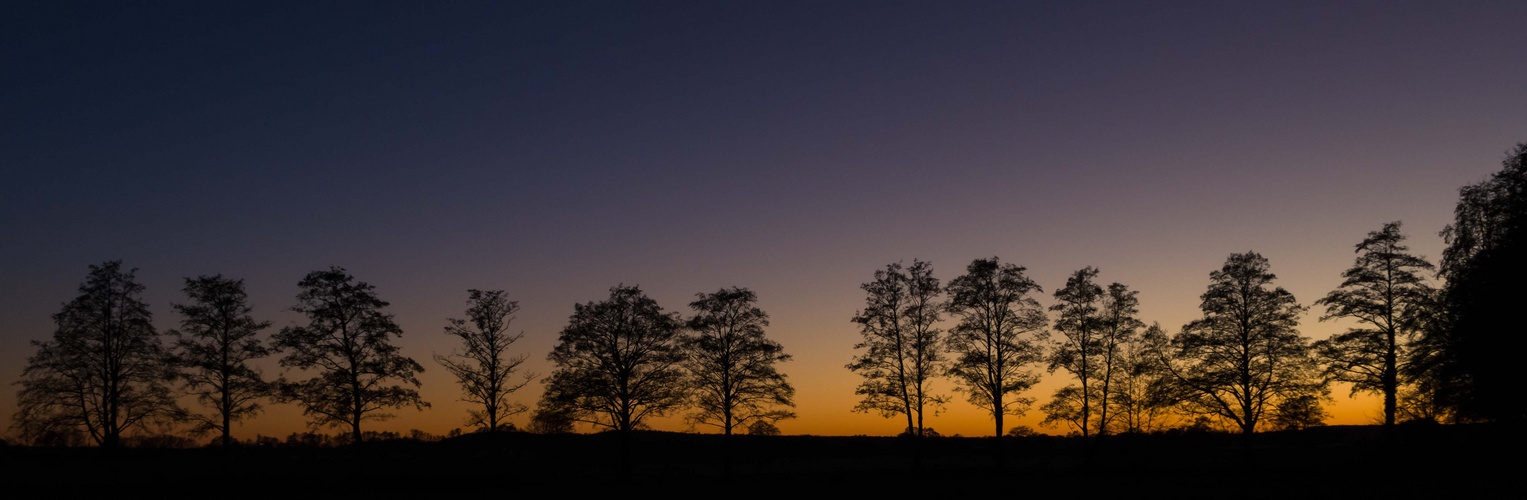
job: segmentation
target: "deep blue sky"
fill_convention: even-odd
[[[995,255],[1026,266],[1048,291],[1086,264],[1141,291],[1146,318],[1174,329],[1192,317],[1208,274],[1232,251],[1260,250],[1305,305],[1335,286],[1357,240],[1389,220],[1404,220],[1416,248],[1434,258],[1458,188],[1497,169],[1504,150],[1527,138],[1527,5],[1520,2],[1206,3],[844,2],[474,4],[463,2],[289,4],[15,2],[0,9],[0,382],[13,381],[33,340],[50,335],[49,315],[73,294],[88,265],[119,257],[138,269],[161,327],[173,327],[180,277],[216,273],[247,278],[258,312],[286,326],[296,282],[306,271],[341,264],[377,286],[408,332],[404,345],[417,360],[451,349],[438,329],[462,308],[465,288],[505,288],[525,306],[526,351],[540,364],[575,301],[597,300],[613,283],[639,283],[668,308],[682,311],[692,293],[733,285],[753,287],[775,319],[774,332],[798,358],[786,371],[801,380],[802,418],[786,432],[894,432],[894,422],[848,414],[855,380],[843,369],[857,335],[847,320],[862,301],[857,285],[888,261],[924,257],[948,280],[972,258]],[[444,430],[459,417],[449,380],[433,369],[425,379],[433,417],[408,413],[393,426]],[[984,429],[973,409],[958,407],[940,427]],[[1322,338],[1340,327],[1316,322],[1318,311],[1307,318],[1307,334]],[[0,413],[14,411],[13,394],[0,394]]]

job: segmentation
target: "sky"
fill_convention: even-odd
[[[1233,252],[1257,251],[1268,258],[1280,284],[1307,306],[1339,284],[1358,241],[1387,221],[1403,220],[1412,250],[1435,260],[1460,187],[1486,178],[1527,129],[1527,46],[1519,40],[1527,5],[1520,2],[798,2],[494,2],[105,3],[19,2],[0,6],[0,385],[0,422],[10,423],[17,380],[35,341],[52,335],[51,315],[72,298],[91,265],[120,258],[137,272],[158,328],[175,328],[184,277],[219,273],[245,280],[256,317],[293,327],[297,282],[308,272],[339,265],[374,286],[403,330],[402,351],[422,363],[425,411],[406,410],[367,429],[444,433],[467,420],[458,387],[431,356],[456,348],[442,328],[466,309],[466,289],[504,289],[523,308],[514,322],[528,369],[544,376],[554,368],[546,359],[575,304],[603,299],[616,284],[636,284],[668,310],[686,313],[695,294],[737,285],[753,289],[773,322],[767,332],[795,358],[781,367],[797,389],[797,418],[779,424],[786,434],[897,434],[898,420],[852,412],[859,377],[846,369],[860,336],[850,319],[865,301],[859,286],[888,263],[924,259],[945,282],[978,257],[1024,265],[1049,296],[1077,268],[1097,266],[1103,283],[1121,282],[1140,292],[1141,318],[1175,332],[1194,317],[1209,276]],[[989,418],[959,396],[927,424],[944,434],[986,435]],[[1332,424],[1372,424],[1381,414],[1378,399],[1335,389]],[[298,408],[276,404],[234,434],[284,435],[305,428]],[[1309,311],[1300,332],[1321,340],[1352,325]],[[1025,395],[1044,401],[1068,380],[1057,372]],[[533,383],[514,398],[532,406],[542,389]],[[686,430],[675,417],[653,423],[660,430]],[[1038,404],[1015,424],[1039,426]],[[283,373],[271,358],[261,363],[268,376]]]

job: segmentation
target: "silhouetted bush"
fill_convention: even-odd
[[[1011,428],[1005,435],[1009,437],[1029,437],[1034,436],[1037,434],[1035,430],[1028,426],[1024,425],[1019,425]]]
[[[565,434],[574,432],[573,420],[566,412],[554,407],[549,407],[542,405],[532,415],[528,431],[539,434]]]
[[[922,436],[925,437],[944,437],[931,427],[924,427],[922,430]],[[910,437],[916,435],[915,429],[909,428],[897,436],[900,437]]]
[[[1274,428],[1281,430],[1299,430],[1324,425],[1324,420],[1330,416],[1322,406],[1323,400],[1318,395],[1301,395],[1280,401],[1274,408],[1270,420]]]
[[[758,420],[749,425],[747,433],[750,435],[763,436],[777,436],[782,433],[775,424],[764,420]]]

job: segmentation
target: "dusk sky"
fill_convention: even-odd
[[[850,319],[865,301],[859,285],[891,261],[929,260],[945,282],[973,259],[993,256],[1027,267],[1048,304],[1069,273],[1088,265],[1140,292],[1141,318],[1174,332],[1198,315],[1199,296],[1230,253],[1256,250],[1268,258],[1282,285],[1308,306],[1340,283],[1358,241],[1387,221],[1402,220],[1413,250],[1435,261],[1460,187],[1496,172],[1507,149],[1527,138],[1527,2],[1194,3],[955,2],[768,2],[717,4],[677,2],[510,3],[109,3],[13,2],[0,7],[0,420],[9,424],[30,341],[50,338],[53,314],[74,296],[90,265],[117,258],[137,271],[158,328],[176,327],[183,277],[217,273],[245,279],[256,317],[294,326],[297,282],[309,271],[340,265],[375,287],[404,331],[403,352],[425,365],[421,393],[433,406],[367,428],[443,432],[464,425],[467,410],[453,379],[430,357],[457,347],[442,331],[449,317],[463,317],[468,288],[503,289],[523,307],[515,323],[531,372],[551,373],[547,355],[576,303],[604,299],[613,284],[637,284],[668,310],[687,314],[694,294],[734,285],[754,289],[773,322],[768,331],[795,359],[781,367],[797,388],[797,418],[778,425],[787,434],[895,434],[900,421],[852,411],[859,377],[845,369],[861,336]],[[927,424],[944,434],[987,435],[989,418],[959,396]],[[284,435],[304,428],[299,408],[279,404],[235,430],[235,436]],[[1372,423],[1382,413],[1378,400],[1334,389],[1333,423]],[[1318,340],[1349,327],[1312,309],[1300,322],[1303,334]],[[1025,395],[1044,401],[1069,379],[1057,372]],[[542,389],[533,383],[514,398],[532,406]],[[1014,424],[1039,426],[1038,404]],[[666,419],[657,429],[684,430],[681,419]],[[273,358],[262,363],[268,376],[281,374]]]

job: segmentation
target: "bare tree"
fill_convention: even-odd
[[[1419,332],[1421,310],[1431,298],[1432,289],[1418,272],[1431,271],[1435,268],[1423,258],[1409,254],[1400,230],[1400,222],[1392,222],[1371,233],[1356,247],[1357,257],[1353,267],[1343,272],[1344,282],[1315,304],[1325,306],[1327,312],[1321,319],[1345,318],[1357,320],[1360,326],[1314,344],[1314,349],[1324,363],[1327,376],[1335,380],[1353,383],[1352,391],[1377,393],[1384,397],[1385,426],[1394,426],[1397,415],[1402,363]]]
[[[559,337],[559,343],[548,357],[556,366],[547,383],[542,405],[552,412],[564,412],[570,419],[616,430],[628,435],[648,418],[662,416],[679,409],[687,402],[686,377],[681,367],[684,357],[679,343],[681,323],[676,314],[666,312],[636,286],[612,286],[608,300],[575,305],[575,310]]]
[[[253,318],[242,280],[230,279],[217,275],[185,279],[184,291],[191,302],[173,306],[182,316],[180,329],[168,332],[176,338],[175,361],[181,370],[180,377],[202,405],[214,410],[211,415],[191,414],[200,425],[192,431],[199,434],[214,431],[220,434],[219,441],[224,448],[232,445],[231,425],[262,411],[261,400],[272,395],[273,387],[250,362],[270,354],[269,348],[256,336],[272,324],[268,321],[258,321]]]
[[[172,422],[183,418],[185,411],[178,407],[171,386],[176,370],[151,321],[151,314],[141,297],[144,287],[135,280],[136,269],[123,272],[120,261],[111,261],[92,267],[86,280],[79,288],[79,295],[53,316],[56,327],[52,340],[31,342],[38,350],[30,357],[19,382],[18,407],[12,425],[23,438],[31,440],[48,435],[66,435],[83,431],[98,446],[115,447],[121,444],[123,434],[134,429],[146,430],[150,424]]]
[[[861,286],[867,292],[866,307],[855,315],[852,321],[860,325],[863,339],[855,348],[864,350],[847,366],[865,379],[855,392],[863,398],[854,410],[865,412],[876,411],[888,418],[901,415],[906,417],[908,434],[919,437],[924,434],[924,412],[927,407],[941,408],[948,398],[931,393],[931,379],[942,371],[943,356],[939,351],[940,331],[933,326],[939,319],[940,304],[938,300],[941,290],[928,262],[916,260],[906,268],[897,262],[876,271],[874,280]]]
[[[687,359],[685,365],[691,375],[694,411],[690,416],[690,422],[719,427],[727,437],[736,429],[756,421],[776,422],[782,419],[794,418],[795,414],[782,408],[793,407],[794,389],[775,365],[790,359],[779,343],[765,337],[764,327],[768,326],[767,314],[756,306],[757,294],[745,288],[734,287],[707,294],[703,293],[689,305],[696,313],[687,323],[690,334],[682,340]]]
[[[1092,432],[1094,406],[1102,392],[1096,382],[1102,379],[1100,359],[1104,355],[1103,338],[1107,323],[1102,313],[1104,290],[1093,282],[1099,271],[1090,266],[1074,272],[1064,287],[1054,293],[1057,303],[1049,308],[1058,313],[1053,327],[1059,338],[1054,343],[1048,356],[1050,373],[1063,369],[1077,379],[1078,386],[1068,386],[1058,390],[1050,402],[1041,407],[1046,412],[1045,426],[1064,422],[1076,428],[1085,437]]]
[[[435,360],[455,376],[465,393],[462,400],[474,406],[469,411],[468,425],[477,426],[490,432],[499,430],[500,423],[512,416],[529,410],[525,405],[509,401],[510,396],[533,380],[537,375],[528,373],[517,379],[514,376],[529,355],[511,355],[507,352],[511,345],[523,337],[523,333],[512,334],[507,329],[519,307],[517,302],[508,300],[504,290],[481,291],[468,289],[467,319],[449,319],[444,333],[460,339],[466,352],[435,356]]]
[[[1297,332],[1298,317],[1304,310],[1291,293],[1272,284],[1275,279],[1267,259],[1254,252],[1230,255],[1222,269],[1211,272],[1209,289],[1201,296],[1203,317],[1185,325],[1182,332],[1171,339],[1171,356],[1161,358],[1167,368],[1182,387],[1182,408],[1192,414],[1216,416],[1232,423],[1249,439],[1267,412],[1284,399],[1309,394],[1319,385],[1306,339]]]
[[[328,270],[310,272],[299,284],[298,305],[291,309],[306,316],[309,325],[286,327],[273,337],[275,348],[285,354],[279,363],[284,367],[316,372],[311,378],[294,382],[283,379],[280,383],[281,399],[299,404],[312,425],[350,426],[352,442],[360,442],[364,436],[361,427],[363,421],[392,418],[386,409],[412,406],[420,410],[430,406],[419,395],[417,374],[424,370],[419,363],[403,355],[391,339],[402,335],[402,330],[383,309],[389,304],[378,298],[371,284],[356,281],[343,268],[332,267]]]
[[[1012,264],[1002,264],[994,257],[990,259],[977,259],[967,266],[967,273],[948,282],[946,289],[949,297],[946,310],[960,318],[958,324],[950,329],[946,342],[948,349],[955,357],[948,367],[948,374],[960,383],[959,390],[966,392],[971,403],[991,415],[995,429],[994,435],[1000,438],[1004,430],[1004,415],[1021,416],[1035,400],[1020,395],[1039,381],[1038,375],[1025,367],[1043,358],[1035,337],[1044,333],[1048,320],[1042,307],[1030,294],[1042,292],[1038,284],[1024,274],[1025,268]]]

